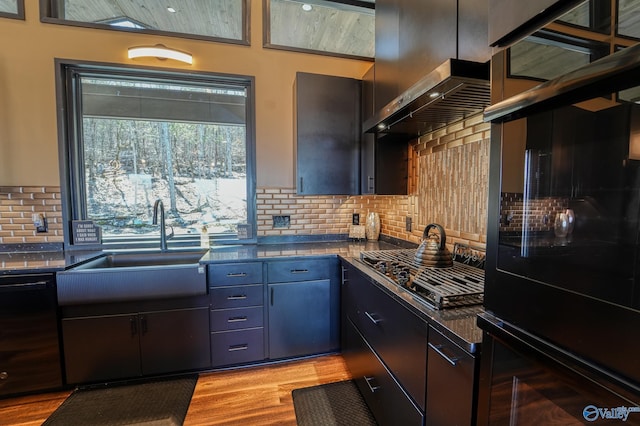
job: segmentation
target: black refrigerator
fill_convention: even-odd
[[[485,109],[485,120],[492,123],[486,272],[485,279],[485,312],[478,319],[483,335],[478,413],[480,424],[503,425],[640,424],[640,208],[640,72],[640,46],[634,45]]]

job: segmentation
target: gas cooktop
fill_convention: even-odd
[[[422,265],[414,260],[416,249],[364,251],[360,255],[360,260],[378,272],[414,294],[416,299],[423,302],[435,309],[443,309],[482,304],[484,289],[484,252],[473,249],[460,245],[455,245],[453,254],[454,260],[452,267],[440,268],[427,267]]]

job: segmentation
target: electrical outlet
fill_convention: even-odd
[[[409,216],[408,215],[405,219],[405,227],[406,231],[411,232],[412,230],[412,218]]]
[[[273,218],[273,228],[289,228],[290,226],[290,215],[274,215]]]
[[[359,213],[353,213],[352,216],[352,224],[355,225],[359,225],[360,221],[360,217]]]
[[[46,217],[42,213],[38,214],[34,213],[32,216],[32,221],[34,225],[36,228],[36,232],[39,233],[44,233],[48,232],[48,222]]]

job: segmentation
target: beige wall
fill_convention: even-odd
[[[57,126],[55,95],[54,58],[150,66],[175,70],[192,70],[256,76],[256,120],[257,186],[289,188],[293,186],[293,134],[292,87],[296,71],[301,71],[360,78],[370,66],[371,62],[281,51],[262,48],[262,0],[251,0],[251,47],[171,37],[141,35],[123,32],[72,27],[39,22],[39,0],[25,0],[26,20],[0,19],[0,186],[59,186]],[[194,54],[194,64],[190,66],[168,61],[162,62],[156,59],[132,61],[126,58],[127,46],[158,43]]]

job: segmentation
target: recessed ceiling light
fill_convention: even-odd
[[[171,13],[176,13],[176,9],[172,7],[167,7],[167,11]]]
[[[312,10],[312,6],[310,4],[306,4],[306,3],[302,5],[302,9],[307,12]]]

